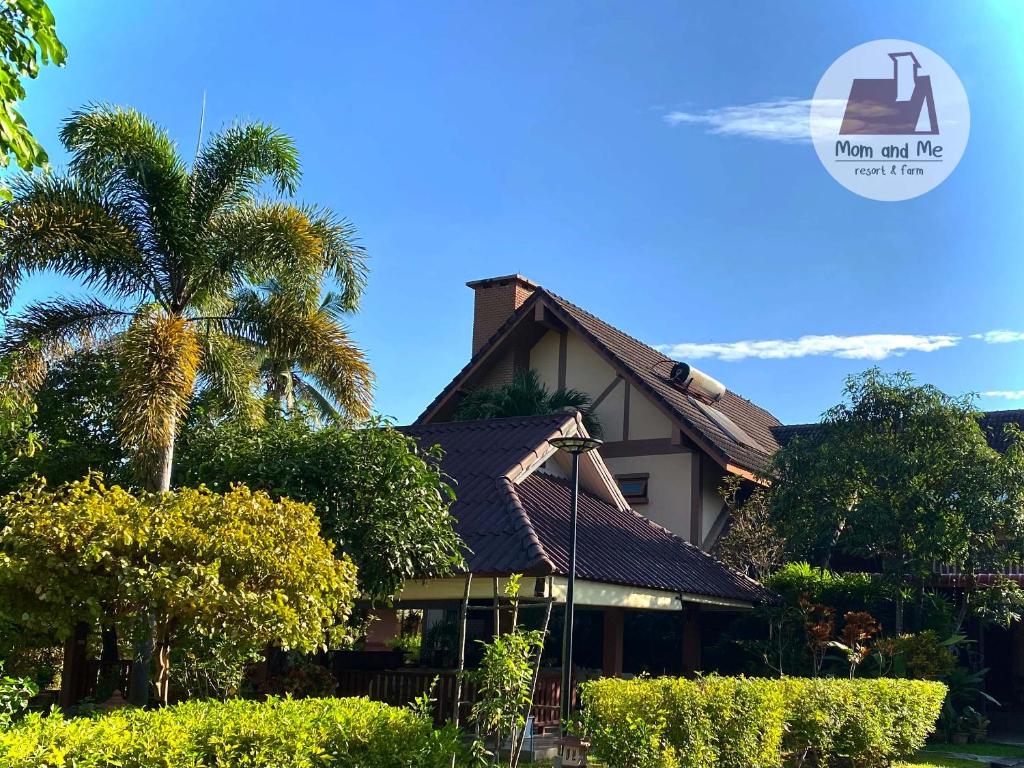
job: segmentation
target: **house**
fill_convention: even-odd
[[[419,426],[453,419],[461,398],[474,388],[507,383],[517,368],[532,368],[549,389],[568,387],[588,393],[605,432],[600,454],[632,508],[700,549],[709,550],[719,538],[728,516],[718,487],[726,473],[756,481],[778,444],[772,432],[781,424],[768,412],[688,366],[681,372],[677,362],[519,274],[468,282],[475,293],[472,358],[417,419]]]
[[[457,421],[459,402],[474,389],[510,382],[516,370],[531,368],[548,388],[574,388],[589,394],[606,440],[600,448],[581,457],[575,666],[580,674],[680,673],[702,668],[702,651],[739,612],[773,598],[759,584],[721,565],[708,554],[726,527],[728,513],[719,488],[726,474],[757,484],[780,444],[819,425],[785,426],[765,410],[693,367],[670,358],[519,274],[469,282],[475,296],[471,359],[405,431],[423,446],[440,445],[444,452],[443,469],[452,479],[458,496],[452,511],[467,549],[469,592],[466,575],[406,582],[395,607],[423,610],[425,635],[453,627],[464,603],[473,611],[467,623],[468,650],[508,621],[508,612],[492,608],[510,574],[524,574],[523,594],[556,607],[545,664],[559,667],[560,612],[566,595],[570,498],[569,459],[550,443],[554,437],[586,434],[580,414],[564,413],[474,421]],[[342,686],[342,693],[419,692],[409,674],[429,685],[435,671],[369,673]],[[395,632],[394,610],[381,610],[366,647],[385,648]],[[989,413],[983,426],[997,448],[1006,419],[1024,423],[1024,412]],[[558,675],[547,675],[541,709],[557,719]],[[454,675],[443,673],[438,702],[454,700]],[[1023,643],[1020,632],[993,641]],[[1006,669],[1008,679],[1021,671]]]
[[[466,616],[465,652],[470,667],[479,656],[479,643],[511,623],[509,606],[498,604],[511,574],[522,575],[520,595],[534,608],[551,606],[552,616],[533,712],[539,730],[558,727],[561,696],[561,639],[569,570],[571,484],[569,458],[550,443],[555,437],[587,435],[579,412],[473,421],[439,421],[402,428],[424,447],[440,445],[444,453],[441,467],[457,491],[452,510],[458,534],[466,544],[467,572],[452,577],[407,581],[390,608],[378,608],[366,640],[367,654],[335,654],[339,695],[366,695],[398,705],[430,691],[438,722],[450,717],[457,699],[465,712],[474,695],[471,683],[460,689],[456,674],[461,618]],[[772,599],[772,595],[756,582],[728,568],[697,547],[631,508],[598,450],[580,456],[577,556],[575,590],[574,675],[682,674],[701,670],[702,647],[739,612]],[[421,610],[424,652],[420,668],[403,668],[400,660],[385,652],[399,630],[398,610]],[[539,614],[519,611],[519,622],[538,628]]]
[[[465,547],[469,574],[406,582],[393,607],[378,609],[365,648],[386,650],[398,630],[397,610],[422,610],[424,639],[453,630],[465,610],[468,655],[510,619],[497,600],[511,574],[523,574],[522,593],[530,600],[553,605],[551,632],[544,659],[546,667],[561,667],[560,640],[569,569],[570,459],[550,442],[557,437],[587,434],[578,412],[461,422],[455,419],[460,399],[475,388],[509,382],[518,368],[532,368],[548,388],[570,387],[589,393],[604,431],[602,448],[580,457],[574,670],[576,674],[686,673],[702,669],[702,648],[741,612],[773,598],[761,585],[721,564],[707,553],[725,526],[727,512],[718,487],[726,473],[756,481],[777,444],[771,431],[780,423],[766,411],[731,392],[706,375],[676,362],[518,274],[471,282],[476,297],[470,361],[404,432],[424,446],[442,446],[442,468],[457,490],[452,512]],[[397,703],[441,679],[434,695],[439,717],[451,711],[455,696],[454,657],[428,658],[427,663],[447,670],[337,669],[342,694],[368,694]],[[561,692],[557,674],[542,674],[538,725],[556,724]]]
[[[893,75],[891,79],[858,78],[853,81],[840,130],[840,135],[934,135],[939,134],[931,77],[918,73],[921,66],[913,52],[889,52],[893,65]]]

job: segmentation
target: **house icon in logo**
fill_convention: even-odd
[[[912,51],[888,53],[893,62],[893,79],[854,79],[852,84],[839,134],[880,135],[935,135],[939,133],[931,81],[929,76],[919,74],[920,64]]]

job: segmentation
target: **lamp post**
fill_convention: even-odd
[[[570,562],[565,610],[562,657],[561,707],[562,735],[566,735],[566,727],[571,713],[572,685],[571,678],[573,647],[574,596],[577,546],[577,525],[579,494],[579,464],[580,456],[602,445],[602,441],[595,438],[580,436],[566,436],[548,440],[551,445],[570,454],[572,458],[572,486],[570,520],[570,537],[569,542]]]

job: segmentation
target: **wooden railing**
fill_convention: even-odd
[[[435,723],[440,724],[452,718],[457,682],[456,672],[449,670],[412,669],[384,670],[334,670],[338,683],[337,696],[366,696],[371,699],[394,705],[405,705],[426,694],[432,699]],[[559,671],[541,671],[537,684],[532,713],[537,729],[558,725],[560,714],[560,687]],[[460,720],[465,723],[477,695],[477,688],[472,681],[464,678],[460,707]]]
[[[1001,568],[993,569],[992,574],[1014,578],[1018,578],[1024,576],[1024,562],[1017,561]],[[941,576],[961,576],[960,570],[957,567],[946,564],[936,563],[934,569],[935,573]]]

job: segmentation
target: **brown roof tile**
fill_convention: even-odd
[[[708,418],[691,401],[688,395],[670,381],[669,374],[675,361],[647,345],[615,328],[557,295],[545,291],[573,320],[575,325],[594,343],[602,348],[637,378],[645,391],[673,413],[677,419],[695,428],[725,460],[754,472],[760,472],[766,467],[768,458],[779,447],[771,430],[781,423],[767,411],[730,391],[714,406],[748,434],[760,446],[761,450],[737,443]]]
[[[585,492],[581,492],[578,519],[577,575],[584,579],[722,598],[755,602],[768,599],[769,593],[755,582],[729,569],[704,552],[632,510],[621,510]],[[536,471],[517,486],[518,496],[554,567],[554,573],[567,574],[569,569],[569,510],[571,498],[571,481]]]
[[[574,415],[561,413],[543,416],[414,425],[401,429],[425,446],[439,444],[445,453],[441,467],[453,480],[457,499],[452,508],[458,532],[468,546],[467,559],[471,571],[485,576],[520,572],[528,575],[567,574],[569,482],[536,471],[516,485],[509,478],[539,457],[550,437],[569,432],[574,425]],[[768,599],[768,593],[754,582],[726,568],[706,554],[632,510],[621,510],[583,491],[580,496],[578,575],[596,581],[750,602]]]

